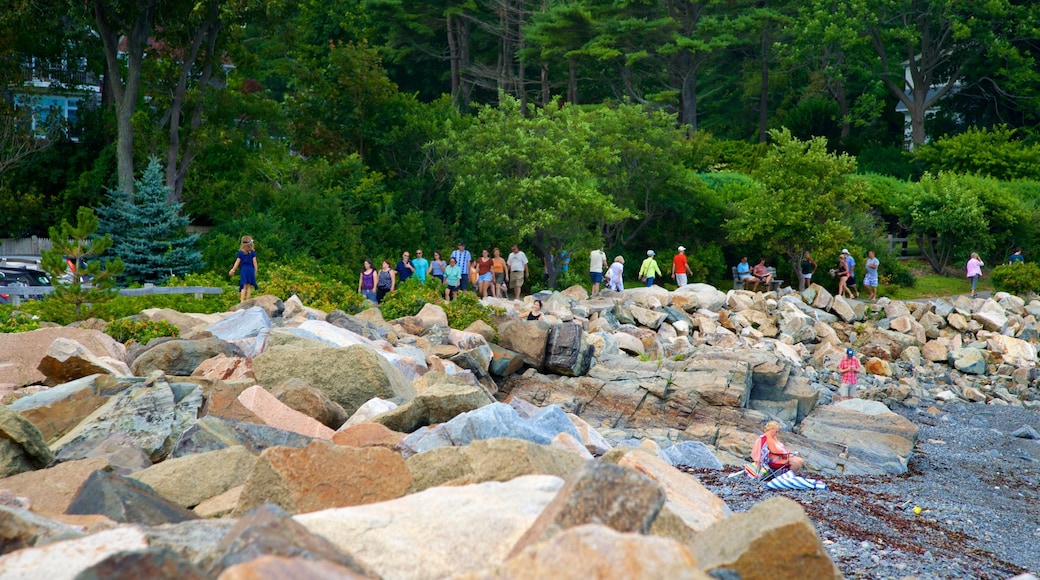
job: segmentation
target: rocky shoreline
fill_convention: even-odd
[[[282,577],[480,578],[563,577],[705,577],[736,572],[750,578],[764,553],[776,562],[772,573],[855,578],[1004,578],[1037,571],[1040,372],[1036,371],[1039,304],[1001,293],[989,299],[953,298],[914,303],[846,301],[815,285],[802,293],[729,291],[694,283],[672,292],[655,287],[589,296],[579,287],[516,301],[484,299],[502,312],[494,328],[482,323],[452,330],[442,309],[431,303],[413,316],[386,322],[375,307],[354,315],[310,309],[294,298],[261,297],[217,316],[150,309],[139,316],[176,324],[182,337],[124,346],[98,331],[101,322],[0,337],[0,511],[0,578],[66,575],[241,578]],[[783,441],[804,456],[809,470],[829,483],[829,491],[771,492],[735,473],[767,419],[784,423]],[[851,345],[865,366],[858,398],[834,404],[837,361]],[[528,322],[520,317],[532,298],[543,300],[543,320]],[[53,568],[54,549],[77,554],[68,567]]]

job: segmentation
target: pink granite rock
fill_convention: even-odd
[[[191,376],[220,380],[255,379],[253,372],[251,359],[240,357],[229,357],[221,354],[204,361],[193,371]]]
[[[240,393],[238,399],[243,405],[270,426],[312,437],[316,437],[331,440],[335,432],[314,419],[287,406],[261,386],[255,385]]]

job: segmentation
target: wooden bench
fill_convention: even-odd
[[[774,267],[767,267],[767,272],[773,276],[769,284],[768,290],[774,291],[780,288],[783,284],[784,280],[776,278],[776,271]],[[744,283],[738,276],[736,266],[731,267],[731,271],[733,278],[733,285],[735,290],[741,290],[745,289]]]

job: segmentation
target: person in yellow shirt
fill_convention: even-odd
[[[647,287],[652,286],[656,277],[661,275],[661,270],[655,258],[655,252],[652,250],[647,250],[647,257],[642,263],[639,272],[640,281],[641,280],[645,281]]]

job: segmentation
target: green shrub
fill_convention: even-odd
[[[117,319],[106,326],[104,332],[116,340],[125,343],[132,341],[141,344],[146,344],[155,338],[164,337],[179,337],[179,328],[164,320],[154,321],[132,317]]]
[[[416,277],[411,277],[406,281],[397,285],[394,291],[386,295],[379,306],[380,311],[385,319],[389,321],[398,318],[415,315],[428,303],[438,304],[443,301],[443,288],[439,280],[435,278],[429,279],[424,283],[420,283]]]
[[[481,303],[476,293],[470,292],[459,292],[455,300],[443,305],[449,324],[453,328],[464,329],[477,320],[482,320],[493,328],[497,328],[492,321],[492,316],[504,314],[497,309],[492,308]]]
[[[39,321],[31,315],[20,311],[14,311],[9,307],[0,307],[0,333],[16,333],[30,331],[40,328]]]
[[[1003,291],[1022,296],[1032,293],[1040,292],[1040,267],[1035,263],[1019,263],[1015,264],[996,266],[990,274],[995,288],[999,291]]]
[[[338,309],[351,314],[361,311],[364,301],[363,297],[356,292],[358,278],[344,281],[339,278],[346,275],[342,271],[324,268],[309,260],[286,265],[280,264],[260,264],[258,280],[259,288],[253,295],[272,294],[284,300],[295,293],[304,305],[326,311]],[[237,278],[234,292],[237,296]]]

